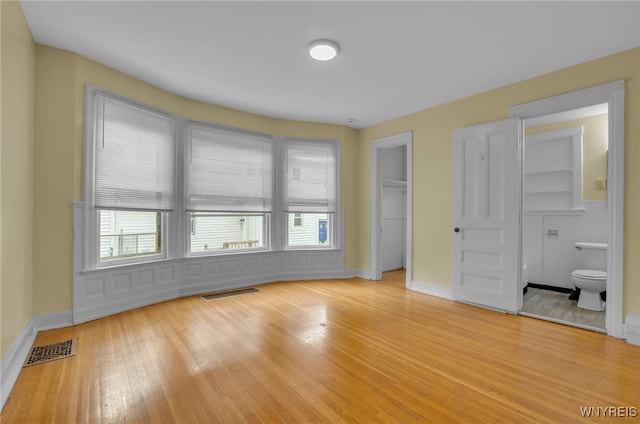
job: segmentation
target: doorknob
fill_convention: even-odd
[[[458,233],[459,231],[460,233],[460,228],[459,227],[455,227],[454,230],[454,232]]]

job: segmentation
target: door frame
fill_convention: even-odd
[[[407,181],[406,200],[405,235],[406,287],[409,287],[412,279],[412,182],[413,132],[409,131],[373,140],[371,146],[371,209],[370,242],[370,280],[378,280],[382,279],[380,246],[381,216],[381,204],[382,176],[380,158],[381,160],[381,150],[399,146],[406,146],[406,167]]]
[[[623,282],[624,200],[624,79],[611,82],[531,102],[511,106],[510,111],[510,116],[520,118],[524,120],[541,116],[602,104],[608,104],[608,135],[607,192],[608,224],[607,276],[606,330],[608,335],[619,338],[623,338]],[[520,222],[522,227],[524,209],[521,210]]]

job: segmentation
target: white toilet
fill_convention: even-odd
[[[581,289],[580,295],[577,306],[581,308],[596,311],[601,311],[605,309],[605,302],[601,300],[600,293],[605,291],[607,278],[606,267],[607,247],[607,243],[581,242],[576,242],[575,245],[578,255],[578,262],[581,268],[572,272],[571,277],[573,282],[577,288]]]

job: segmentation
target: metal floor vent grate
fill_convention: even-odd
[[[75,339],[71,339],[64,341],[46,345],[33,347],[23,366],[26,367],[73,356],[76,354],[77,338]]]
[[[245,289],[241,289],[222,292],[205,295],[200,296],[202,299],[207,301],[212,300],[229,297],[250,293],[259,292],[259,290],[255,288],[247,288]]]

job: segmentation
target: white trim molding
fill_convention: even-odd
[[[35,321],[32,317],[27,323],[17,338],[3,358],[0,367],[0,410],[3,408],[18,378],[25,360],[30,351],[37,334],[37,330],[35,325]]]
[[[63,311],[61,312],[52,313],[46,314],[39,314],[33,316],[35,327],[37,331],[42,331],[63,328],[68,327],[73,325],[73,316],[72,311]]]
[[[625,338],[627,343],[634,345],[640,346],[640,314],[633,314],[629,313],[631,314],[627,314],[625,321]]]
[[[422,293],[445,299],[450,300],[454,300],[452,288],[418,281],[411,281],[408,287],[411,290]]]
[[[348,269],[350,270],[345,270],[345,278],[359,278],[367,280],[371,280],[371,276],[369,270],[357,269]]]
[[[35,315],[29,320],[2,360],[0,374],[0,411],[2,410],[16,382],[25,361],[30,352],[39,331],[68,327],[73,325],[71,311],[65,311],[56,313]]]

